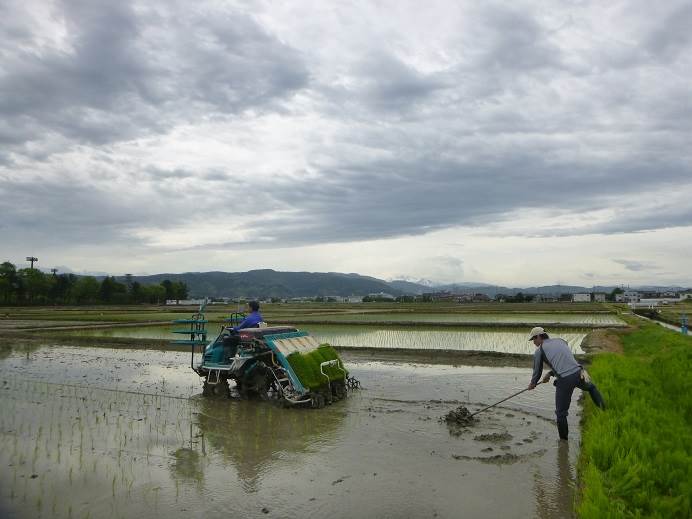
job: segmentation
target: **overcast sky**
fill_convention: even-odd
[[[253,269],[356,272],[379,277],[494,283],[515,286],[541,284],[692,283],[692,2],[620,2],[304,1],[58,1],[2,0],[0,12],[0,259],[24,265],[24,256],[37,255],[41,267],[116,274]]]

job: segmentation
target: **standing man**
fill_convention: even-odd
[[[576,386],[583,391],[588,391],[594,403],[601,409],[605,409],[605,404],[601,395],[595,385],[591,383],[586,372],[577,362],[566,341],[559,338],[551,339],[542,327],[534,327],[529,334],[529,340],[535,344],[533,375],[528,389],[533,390],[541,377],[544,361],[551,369],[540,382],[547,383],[552,375],[556,377],[554,384],[556,391],[555,397],[557,424],[560,439],[568,440],[568,425],[567,418],[573,392]]]

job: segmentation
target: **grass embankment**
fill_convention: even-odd
[[[590,401],[586,402],[580,466],[582,488],[578,510],[581,518],[666,517],[690,517],[692,489],[692,359],[692,337],[684,336],[651,323],[638,323],[637,329],[620,333],[623,355],[609,353],[598,355],[593,361],[590,371],[604,396],[608,408],[606,413],[596,409]]]

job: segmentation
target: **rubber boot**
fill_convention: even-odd
[[[557,421],[557,425],[559,436],[561,440],[568,440],[568,423],[566,418],[559,418]]]
[[[595,385],[592,384],[589,390],[590,395],[592,400],[596,406],[603,410],[606,408],[605,403],[602,396],[598,390]]]

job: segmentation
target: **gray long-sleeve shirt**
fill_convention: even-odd
[[[542,351],[545,356],[545,360],[551,368],[551,374],[560,377],[568,376],[578,371],[582,368],[577,362],[566,341],[560,338],[544,339],[541,347],[537,347],[534,353],[534,358],[533,375],[530,383],[536,384],[539,380],[542,374],[543,366],[543,359]]]

